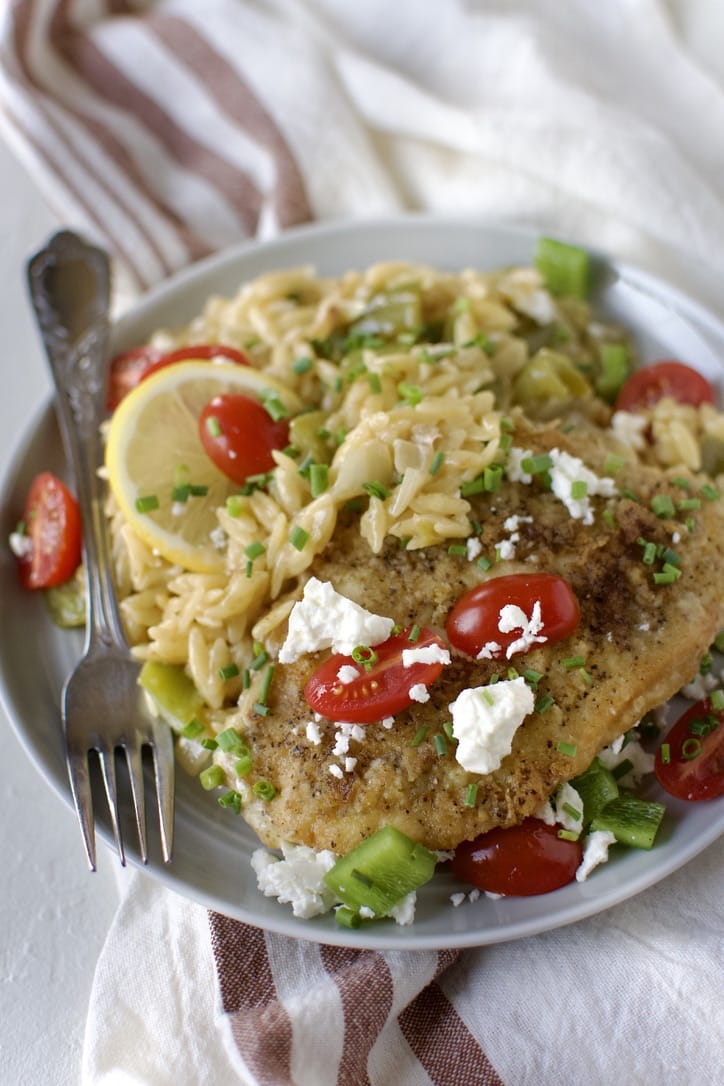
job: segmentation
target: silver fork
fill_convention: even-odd
[[[114,590],[103,506],[102,485],[97,473],[100,457],[99,425],[104,413],[109,322],[110,271],[108,255],[67,230],[56,234],[27,264],[30,293],[55,385],[57,414],[67,458],[71,464],[82,518],[84,563],[87,577],[87,619],[84,655],[63,686],[62,717],[70,785],[90,870],[97,868],[89,751],[97,752],[110,815],[112,829],[121,863],[125,865],[116,773],[116,750],[120,747],[126,756],[134,815],[143,863],[148,859],[142,747],[152,748],[162,854],[165,862],[170,861],[173,835],[174,771],[173,739],[169,727],[150,713],[138,680],[140,665],[131,657],[121,624]]]

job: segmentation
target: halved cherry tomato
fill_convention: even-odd
[[[441,673],[443,664],[439,662],[425,663],[415,662],[404,668],[402,661],[403,650],[421,648],[436,645],[444,649],[444,643],[434,631],[423,627],[415,643],[409,640],[410,628],[374,647],[373,661],[368,670],[350,656],[335,654],[323,663],[307,682],[304,693],[308,704],[314,710],[330,720],[364,724],[378,721],[384,717],[394,715],[413,704],[410,692],[417,685],[429,686]],[[352,666],[358,671],[358,677],[345,684],[337,677],[342,666]]]
[[[106,409],[110,412],[114,411],[123,398],[138,384],[151,365],[157,362],[162,356],[162,352],[146,346],[141,346],[126,351],[116,356],[111,360],[110,367],[106,405]]]
[[[707,698],[694,704],[681,716],[666,737],[656,754],[654,768],[658,782],[670,794],[680,799],[694,801],[711,799],[724,795],[724,710],[715,710]]]
[[[498,649],[489,649],[490,658],[497,659],[506,656],[508,647],[521,638],[522,629],[518,627],[503,633],[499,627],[501,609],[507,605],[518,606],[530,620],[533,615],[535,604],[539,602],[542,625],[538,635],[548,643],[562,640],[574,632],[580,621],[580,607],[571,587],[561,576],[549,573],[519,573],[491,578],[465,593],[454,606],[447,619],[446,630],[451,645],[470,656],[477,657],[485,645],[497,644]]]
[[[528,817],[519,825],[507,828],[495,828],[473,840],[458,845],[450,867],[457,877],[484,891],[514,896],[529,896],[547,893],[571,882],[582,859],[582,849],[579,842],[563,839],[558,836],[558,827],[550,826],[538,819]]]
[[[165,354],[158,349],[147,346],[136,347],[117,356],[111,360],[107,404],[107,410],[113,411],[127,393],[147,377],[168,365],[191,359],[211,359],[220,357],[240,365],[250,365],[248,358],[239,350],[223,344],[206,344],[184,347]]]
[[[267,472],[275,466],[271,450],[286,448],[289,443],[289,422],[284,419],[275,421],[259,401],[241,394],[223,394],[212,399],[203,409],[199,418],[199,435],[207,455],[226,476],[239,484],[243,484],[248,476]]]
[[[26,532],[33,546],[28,556],[19,559],[19,575],[24,588],[37,589],[52,587],[70,579],[81,560],[81,518],[77,501],[62,481],[47,471],[34,478],[27,498],[23,518]]]
[[[634,412],[654,405],[664,397],[670,397],[681,403],[696,405],[715,402],[715,392],[710,382],[698,372],[684,363],[674,360],[662,360],[634,372],[623,385],[616,400],[615,409]]]

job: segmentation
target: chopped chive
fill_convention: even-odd
[[[534,456],[524,457],[521,461],[520,465],[523,472],[533,475],[547,471],[553,467],[553,461],[551,456],[547,454],[540,454]]]
[[[681,575],[681,570],[669,563],[665,563],[661,572],[653,573],[653,580],[655,584],[673,584]]]
[[[234,790],[230,790],[222,795],[218,800],[219,805],[224,808],[229,808],[233,809],[234,813],[239,814],[241,810],[242,802],[240,794]]]
[[[534,706],[534,711],[542,715],[551,707],[555,704],[554,698],[549,694],[546,693],[537,700]]]
[[[340,427],[335,433],[334,438],[337,445],[340,446],[344,443],[347,435],[347,431],[344,427]]]
[[[209,791],[221,785],[224,780],[224,772],[220,765],[212,765],[201,771],[199,775],[199,780],[203,789]]]
[[[670,744],[667,743],[663,743],[660,748],[662,764],[666,765],[670,764]]]
[[[446,736],[450,741],[454,743],[457,741],[454,736],[453,731],[453,724],[452,720],[448,720],[443,723],[443,730]]]
[[[483,689],[482,692],[484,699],[489,706],[493,706],[495,703],[495,699],[491,693],[487,690]]]
[[[507,669],[507,676],[508,680],[514,680],[519,677],[519,673],[515,667],[512,666]]]
[[[279,421],[289,416],[289,411],[280,400],[278,392],[273,389],[263,389],[260,395],[263,405],[267,412],[274,421]]]
[[[557,743],[557,751],[569,757],[574,757],[576,753],[577,749],[576,745],[562,740]]]
[[[559,829],[557,832],[557,837],[560,839],[570,841],[577,841],[581,835],[575,832],[564,829]]]
[[[683,743],[681,749],[681,755],[686,761],[690,761],[696,758],[702,751],[702,744],[700,739],[695,737],[688,737]]]
[[[341,905],[335,908],[335,920],[341,925],[350,929],[356,929],[360,927],[362,922],[359,912],[347,906]]]
[[[445,459],[445,453],[442,451],[438,451],[433,458],[432,462],[429,469],[429,474],[434,476],[438,473]]]
[[[255,702],[253,705],[253,711],[259,715],[264,716],[268,716],[272,713],[269,707],[260,703],[261,702]]]
[[[585,658],[582,656],[574,656],[565,659],[562,661],[564,668],[568,669],[579,668],[584,666],[586,662]]]
[[[402,632],[403,628],[401,624],[396,623],[392,628],[391,632],[391,636],[397,636]]]
[[[611,770],[614,779],[618,781],[634,768],[633,764],[629,759],[625,759]]]
[[[676,566],[679,566],[681,562],[680,556],[674,551],[669,548],[665,548],[661,556],[665,564]]]
[[[258,671],[267,663],[269,658],[267,653],[263,649],[255,658],[251,666],[251,671]]]
[[[194,718],[186,724],[180,733],[183,738],[188,739],[196,739],[203,731],[203,724],[198,719]]]
[[[715,649],[719,652],[724,653],[724,629],[718,633],[713,642]]]
[[[465,806],[470,807],[475,807],[477,800],[478,783],[470,783],[467,787],[465,797]]]
[[[209,489],[208,485],[196,484],[189,484],[189,492],[191,496],[207,496]]]
[[[700,493],[706,500],[711,501],[717,500],[720,496],[719,491],[714,487],[709,484],[706,484],[701,487]]]
[[[672,478],[671,481],[673,484],[682,489],[691,490],[692,486],[692,481],[684,477],[677,476]]]
[[[708,720],[698,718],[690,721],[689,730],[693,736],[704,737],[712,732],[715,726]]]
[[[239,675],[240,670],[236,663],[233,663],[220,667],[218,673],[221,679],[225,681],[235,677]]]
[[[309,479],[312,498],[316,498],[326,491],[328,487],[328,466],[325,464],[314,463],[310,467]]]
[[[324,441],[329,440],[332,436],[330,431],[324,427],[321,427],[317,429],[315,436],[319,438]]]
[[[624,457],[612,453],[608,453],[604,461],[603,469],[606,474],[617,474],[622,469],[626,462]]]
[[[146,495],[136,499],[135,504],[136,511],[140,513],[146,513],[159,508],[159,498],[155,495]]]
[[[205,424],[208,433],[213,437],[217,437],[221,436],[222,430],[218,417],[212,415],[207,417]]]
[[[448,546],[447,553],[456,556],[467,556],[467,548],[465,543],[453,543]]]
[[[309,533],[298,525],[293,528],[293,529],[289,537],[289,541],[293,547],[299,551],[302,551],[309,539]]]
[[[424,395],[421,387],[404,381],[397,384],[397,390],[404,401],[410,406],[414,407],[422,401]]]
[[[291,445],[286,446],[282,451],[284,455],[292,459],[298,459],[300,454],[300,450],[295,446],[290,444]]]
[[[625,487],[622,491],[622,495],[629,500],[638,503],[639,499],[637,495],[629,488]]]
[[[675,508],[672,500],[668,495],[662,494],[654,496],[651,500],[651,508],[655,515],[661,519],[672,518],[675,514]]]
[[[590,674],[584,667],[580,667],[577,671],[586,684],[590,686],[593,685],[593,680]]]
[[[292,364],[292,369],[296,374],[301,375],[308,372],[313,367],[313,362],[311,358],[307,357],[301,357]]]
[[[466,498],[482,493],[485,489],[484,480],[484,476],[480,475],[474,479],[463,483],[460,487],[460,493],[461,497]]]
[[[680,511],[694,511],[701,508],[701,500],[697,498],[689,498],[677,503],[677,509]]]
[[[438,733],[435,735],[433,740],[436,752],[439,756],[443,756],[448,753],[448,748],[446,739],[444,735]]]
[[[572,818],[578,821],[582,820],[582,812],[568,803],[564,803],[562,806],[562,810],[568,814]]]
[[[524,671],[523,676],[526,682],[534,691],[544,674],[542,673],[530,668],[529,668]]]
[[[363,484],[363,488],[371,497],[375,497],[383,501],[389,496],[389,491],[383,484],[378,481],[371,481]]]
[[[645,564],[652,565],[656,558],[656,553],[657,549],[655,544],[652,542],[646,542],[644,546],[644,552],[643,550],[642,560]]]
[[[210,738],[205,738],[201,740],[201,746],[205,749],[211,751],[216,750],[218,746],[216,739]]]
[[[268,701],[269,692],[273,678],[274,670],[274,665],[270,664],[264,674],[260,691],[259,700],[260,703],[266,705]]]
[[[250,753],[247,751],[239,756],[235,761],[234,768],[235,772],[238,776],[242,777],[248,774],[252,768],[252,759]]]
[[[352,659],[357,663],[362,665],[368,672],[378,660],[377,654],[372,647],[364,645],[357,645],[352,652]]]
[[[190,488],[189,484],[183,484],[176,486],[172,489],[171,494],[172,501],[180,503],[185,503],[190,495]]]
[[[372,372],[367,375],[368,384],[371,392],[374,394],[379,394],[382,390],[381,380],[378,374]]]
[[[477,560],[476,564],[481,570],[486,571],[491,568],[492,564],[488,558],[484,556],[482,556]]]
[[[419,747],[424,740],[429,730],[427,726],[420,727],[412,740],[410,745],[414,748]]]
[[[709,696],[709,698],[712,708],[717,712],[724,710],[724,691],[720,690],[714,690]]]
[[[244,552],[248,559],[253,560],[265,553],[266,549],[265,545],[258,541],[255,541],[245,547]]]
[[[265,779],[261,779],[256,781],[252,789],[255,796],[266,801],[272,800],[276,795],[276,789],[272,783]]]
[[[218,746],[226,753],[241,754],[245,750],[244,745],[238,733],[233,727],[229,727],[217,735]]]
[[[419,638],[421,632],[421,628],[418,624],[414,624],[409,633],[408,638],[409,641],[415,643]]]
[[[706,675],[710,674],[713,666],[713,659],[710,653],[706,653],[700,660],[699,673],[702,675]]]
[[[608,508],[603,510],[602,518],[604,522],[608,528],[613,530],[615,527],[615,520],[612,511]]]
[[[588,494],[588,485],[585,481],[577,480],[572,482],[571,487],[571,498],[575,500],[580,500],[586,498]]]
[[[250,687],[251,681],[251,677],[249,668],[245,668],[242,673],[242,689],[247,691]]]
[[[502,465],[492,464],[485,468],[483,474],[483,484],[485,492],[496,493],[500,490],[503,476],[503,470]]]

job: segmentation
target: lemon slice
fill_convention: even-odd
[[[140,383],[123,400],[110,420],[105,460],[110,486],[122,513],[137,535],[167,560],[193,572],[219,572],[225,568],[224,548],[218,544],[217,509],[224,505],[228,496],[239,492],[239,485],[225,476],[207,456],[198,433],[198,418],[205,405],[215,396],[229,393],[246,394],[260,399],[265,390],[273,389],[290,413],[296,413],[302,405],[294,393],[251,367],[213,363],[199,360],[169,365]],[[181,480],[203,491],[181,503],[173,501],[173,489]]]

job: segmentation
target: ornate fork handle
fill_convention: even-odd
[[[109,331],[110,267],[107,255],[71,232],[63,231],[53,236],[47,246],[36,254],[28,265],[29,289],[56,387],[56,409],[64,447],[72,468],[84,528],[83,547],[88,584],[88,604],[86,650],[126,645],[115,597],[103,507],[102,486],[97,473],[99,458],[99,426],[103,417],[106,380],[106,359]]]

